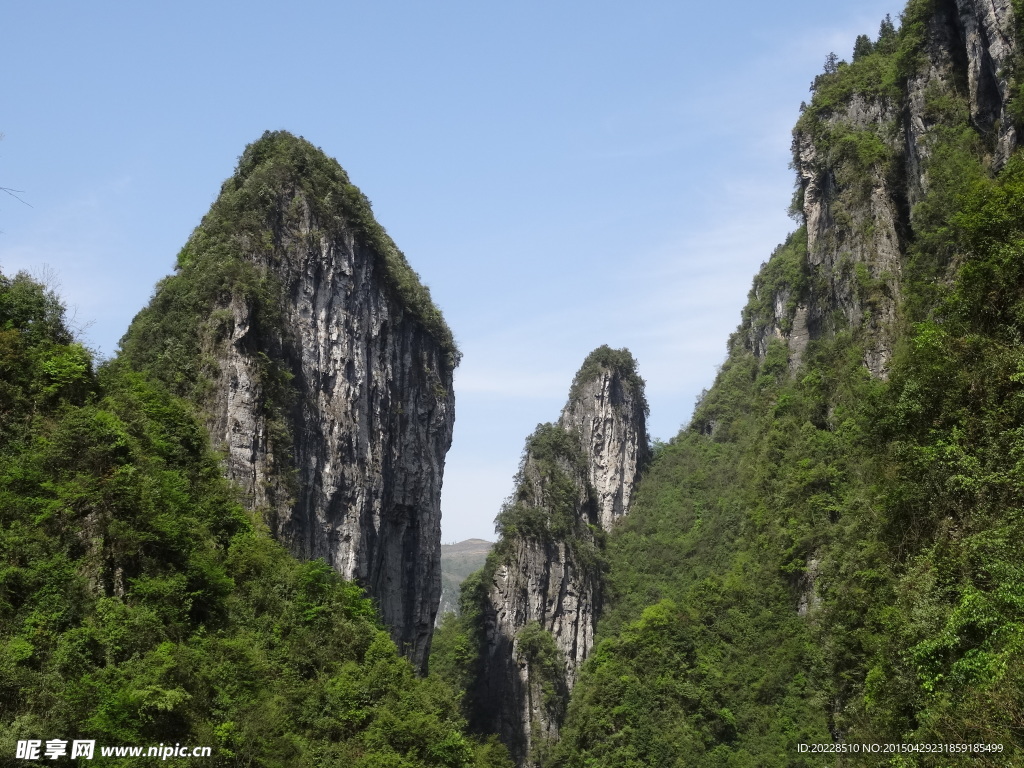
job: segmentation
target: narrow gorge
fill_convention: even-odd
[[[461,359],[453,334],[425,287],[339,164],[302,138],[271,130],[249,147],[110,360],[100,360],[76,337],[57,294],[24,272],[0,280],[0,764],[63,758],[69,743],[93,742],[104,765],[114,745],[202,745],[218,768],[350,768],[1002,768],[1024,764],[1024,209],[1024,0],[909,0],[901,17],[855,39],[850,57],[829,54],[792,131],[793,231],[761,265],[712,384],[700,394],[689,422],[668,440],[649,441],[646,387],[630,350],[599,346],[583,360],[559,417],[528,435],[511,491],[496,517],[496,545],[478,538],[452,545],[445,606],[458,607],[441,617],[441,485],[454,425],[454,372]],[[478,312],[516,269],[532,291],[543,251],[501,260],[482,246],[466,279]],[[472,383],[501,409],[539,376],[509,344],[499,366]],[[687,301],[670,283],[633,293],[662,274],[607,289],[601,323],[644,313],[625,299]],[[528,310],[515,317],[473,315],[494,339],[553,324]],[[666,337],[665,356],[695,341],[653,311],[645,339]],[[668,377],[685,361],[657,361],[658,391],[674,398],[685,385]],[[605,273],[588,265],[588,275],[567,274],[587,302]],[[627,232],[619,264],[632,271],[642,240]],[[554,306],[558,317],[578,317],[595,334],[597,313]],[[469,216],[446,202],[443,227],[460,227]],[[477,427],[485,440],[498,443],[492,409]]]

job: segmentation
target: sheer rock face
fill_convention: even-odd
[[[847,327],[859,333],[864,345],[864,364],[874,377],[886,378],[892,351],[892,333],[911,212],[926,188],[932,129],[939,120],[929,106],[930,97],[938,93],[955,94],[966,101],[971,123],[991,142],[993,167],[1000,168],[1018,142],[1008,107],[1011,95],[1008,71],[1016,53],[1010,0],[937,0],[926,24],[926,57],[898,95],[854,93],[810,124],[802,120],[794,134],[794,161],[801,197],[800,213],[808,231],[808,287],[795,305],[787,296],[776,302],[776,316],[766,324],[767,331],[750,340],[750,349],[763,358],[768,337],[788,342],[791,370],[799,366],[808,342]],[[887,157],[858,168],[837,147],[840,136],[863,136],[869,133],[879,138]]]
[[[1014,36],[1011,0],[956,0],[957,15],[953,22],[959,24],[960,42],[966,54],[967,72],[972,122],[984,132],[994,131],[997,137],[995,164],[1000,168],[1017,144],[1014,122],[1007,109],[1011,94],[1007,72],[1016,52],[1016,41]]]
[[[901,269],[901,215],[900,202],[881,167],[871,167],[868,177],[859,179],[856,186],[844,187],[836,180],[843,170],[832,168],[819,157],[818,149],[810,136],[797,134],[797,166],[804,195],[803,212],[807,230],[808,268],[813,277],[806,302],[807,312],[794,314],[790,337],[816,338],[839,325],[854,328],[865,327],[865,365],[877,378],[886,376],[892,349],[889,330],[895,319],[894,296],[898,295]],[[894,118],[894,108],[884,101],[866,101],[855,96],[841,117],[833,117],[833,123],[858,132],[871,131],[873,125],[889,124]],[[798,366],[803,349],[798,345],[791,348]],[[869,291],[864,283],[874,283],[876,287]]]
[[[542,510],[549,531],[561,524],[568,532],[546,534],[519,533],[497,544],[504,555],[491,573],[483,610],[485,651],[476,693],[481,728],[498,733],[520,765],[533,765],[534,745],[557,738],[568,698],[582,664],[594,646],[594,630],[601,606],[602,582],[599,563],[604,531],[627,512],[647,454],[646,409],[641,380],[634,375],[631,359],[628,373],[613,365],[597,365],[587,376],[578,376],[570,398],[557,425],[542,425],[529,441],[510,504],[521,509]],[[565,449],[553,457],[549,448],[539,447],[546,430],[566,436]],[[538,652],[536,637],[539,628],[550,642],[551,657]]]
[[[309,240],[308,247],[288,247],[277,264],[260,258],[259,268],[273,271],[283,290],[283,335],[268,339],[254,337],[245,299],[233,295],[228,304],[232,319],[229,337],[214,350],[222,374],[207,405],[209,426],[215,445],[227,450],[227,475],[244,489],[251,506],[270,508],[273,532],[301,558],[323,558],[338,572],[365,585],[396,641],[421,668],[425,662],[440,595],[440,495],[445,456],[451,443],[454,415],[451,373],[445,375],[444,352],[388,294],[373,258],[351,239],[329,240],[307,219],[290,246]],[[266,411],[260,353],[281,360],[293,376],[294,402],[287,415],[293,482],[281,471]]]
[[[214,447],[225,454],[225,472],[242,490],[247,507],[262,510],[274,534],[300,558],[322,558],[344,577],[360,582],[376,603],[397,644],[419,668],[424,670],[440,596],[440,495],[445,457],[453,431],[452,354],[400,299],[379,250],[384,235],[378,227],[376,243],[341,213],[315,214],[325,208],[308,193],[303,169],[277,164],[257,182],[236,175],[238,195],[268,176],[277,186],[258,193],[273,200],[259,215],[266,219],[259,241],[249,233],[235,234],[231,217],[254,216],[230,200],[214,211],[229,210],[229,225],[204,223],[187,247],[197,251],[196,260],[222,242],[245,242],[238,270],[248,270],[269,286],[269,296],[257,294],[241,279],[218,294],[202,343],[203,358],[213,361],[210,383],[201,404]],[[272,141],[295,142],[303,161],[341,190],[364,201],[338,166],[300,139],[269,133]],[[228,237],[214,241],[227,226]]]
[[[570,693],[580,667],[592,648],[594,629],[601,598],[600,574],[581,563],[570,546],[565,543],[530,537],[517,540],[510,557],[497,568],[491,581],[484,615],[486,646],[479,689],[483,723],[488,731],[497,733],[520,765],[531,765],[532,746],[540,741],[557,739]],[[557,674],[552,674],[523,644],[523,629],[535,621],[552,639],[557,650]]]
[[[581,383],[575,397],[571,398],[561,414],[560,424],[563,428],[580,436],[587,458],[588,480],[596,495],[598,523],[607,532],[627,511],[639,477],[639,471],[648,449],[643,401],[634,396],[618,371],[609,371]]]

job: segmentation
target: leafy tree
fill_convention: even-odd
[[[880,49],[890,53],[891,44],[895,42],[897,35],[897,31],[893,22],[890,14],[887,14],[880,25],[877,42]]]

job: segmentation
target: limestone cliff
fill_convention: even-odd
[[[558,423],[541,425],[528,440],[514,491],[497,519],[500,539],[484,573],[481,613],[483,642],[481,673],[474,693],[478,728],[498,733],[520,764],[533,765],[539,750],[558,735],[568,696],[593,645],[595,624],[601,608],[604,534],[627,510],[641,470],[648,457],[644,387],[629,351],[601,347],[588,357],[573,383],[571,395]]]
[[[180,254],[177,274],[162,282],[149,307],[137,317],[122,343],[124,359],[169,381],[199,405],[215,446],[223,452],[226,475],[238,484],[248,507],[262,510],[273,532],[301,558],[325,558],[338,572],[365,585],[397,642],[421,669],[425,663],[440,594],[440,494],[444,462],[453,429],[452,372],[458,358],[450,332],[405,259],[373,218],[368,203],[338,164],[303,140],[277,131],[248,146],[236,172]]]
[[[614,361],[611,356],[614,352],[604,347],[591,354],[575,378],[568,403],[563,410],[559,423],[565,429],[580,436],[586,461],[587,479],[596,496],[598,524],[607,532],[616,521],[626,513],[639,477],[639,470],[647,458],[648,445],[644,411],[646,404],[642,394],[642,383],[635,374],[635,364],[630,360]]]
[[[814,96],[794,130],[793,154],[798,186],[793,212],[804,222],[803,279],[755,286],[754,303],[761,302],[761,311],[746,319],[745,344],[763,358],[772,338],[786,344],[791,369],[799,366],[809,341],[849,328],[862,345],[864,365],[874,377],[887,378],[914,208],[928,188],[928,160],[938,143],[950,139],[945,132],[958,123],[971,127],[985,140],[992,167],[999,169],[1017,143],[1016,122],[1012,114],[1012,76],[1018,55],[1013,30],[1015,23],[1011,0],[936,0],[909,3],[899,35],[889,22],[883,24],[877,40],[858,52],[851,64],[831,58],[813,86]]]
[[[1024,118],[1021,0],[910,0],[899,31],[887,20],[876,39],[858,37],[850,64],[830,55],[793,136],[799,226],[758,273],[727,359],[684,430],[667,445],[642,483],[628,521],[609,536],[608,567],[618,588],[605,601],[597,663],[583,665],[550,764],[610,768],[623,765],[798,765],[798,744],[835,743],[837,755],[856,745],[896,741],[924,744],[956,732],[961,742],[1002,742],[992,766],[1021,763],[1021,674],[1004,674],[1020,659],[1019,649],[1003,641],[1022,620],[1019,604],[977,620],[973,605],[993,605],[1006,580],[988,575],[1020,566],[1019,547],[973,553],[974,543],[1001,532],[1007,542],[1020,541],[1019,488],[1008,483],[1020,452],[1021,397],[1011,386],[1021,357],[1024,158],[1015,146]],[[946,755],[917,765],[975,765],[985,757]],[[875,765],[887,759],[853,755],[821,765]],[[992,674],[963,673],[984,657]]]

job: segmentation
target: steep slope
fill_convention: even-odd
[[[647,458],[646,403],[636,364],[627,350],[613,350],[605,346],[591,352],[575,378],[568,402],[557,424],[541,424],[527,441],[514,492],[496,520],[500,538],[483,571],[465,582],[463,589],[463,612],[480,646],[475,679],[470,681],[473,723],[482,731],[498,733],[520,764],[535,764],[547,744],[557,737],[568,695],[575,683],[579,667],[592,649],[594,628],[602,600],[605,527],[626,513],[639,473]]]
[[[807,251],[802,281],[786,281],[776,288],[756,286],[759,307],[751,307],[750,346],[763,358],[771,337],[787,341],[792,368],[799,365],[808,342],[851,328],[862,344],[865,364],[873,376],[886,378],[893,352],[893,331],[900,304],[907,249],[915,235],[909,215],[928,189],[927,169],[931,158],[947,142],[983,140],[988,163],[996,171],[1004,165],[1017,140],[1010,78],[1018,58],[1013,15],[1010,0],[987,3],[964,0],[914,0],[907,5],[899,35],[887,18],[874,44],[864,36],[851,63],[829,59],[825,72],[814,80],[812,104],[805,106],[792,140],[798,187],[793,209],[803,217]],[[970,136],[950,135],[970,127]]]
[[[284,132],[267,133],[243,153],[237,170],[179,255],[176,274],[161,282],[149,306],[137,316],[123,340],[121,358],[134,368],[149,372],[198,404],[216,448],[224,453],[226,476],[242,488],[247,508],[262,510],[275,536],[300,558],[322,558],[341,574],[366,586],[396,642],[419,667],[424,667],[440,595],[440,494],[445,455],[450,445],[454,418],[452,373],[459,357],[449,330],[407,262],[373,218],[369,204],[339,166],[307,142]]]
[[[94,740],[93,765],[122,765],[125,759],[102,756],[106,747],[173,745],[210,748],[203,765],[269,768],[334,765],[458,768],[507,766],[493,746],[477,746],[465,735],[455,696],[433,681],[422,680],[400,655],[359,587],[342,579],[322,562],[299,562],[271,537],[263,524],[240,506],[190,405],[118,362],[95,369],[87,351],[66,331],[59,300],[24,275],[0,276],[0,700],[0,754],[5,765],[34,763],[15,759],[18,742],[34,741],[43,753],[49,741]],[[196,761],[163,756],[162,764],[182,765]]]
[[[1024,757],[1024,558],[1015,544],[1024,536],[1020,373],[1024,352],[1024,159],[1018,150],[1021,5],[977,0],[911,1],[898,30],[884,22],[877,40],[859,38],[852,64],[830,58],[793,135],[798,185],[795,209],[804,222],[758,273],[726,363],[686,429],[657,455],[640,485],[631,515],[609,536],[607,607],[593,654],[579,676],[551,765],[596,768],[626,765],[893,766],[1014,765]],[[820,743],[831,752],[801,753],[799,745]],[[909,745],[903,753],[885,752],[884,744]]]

